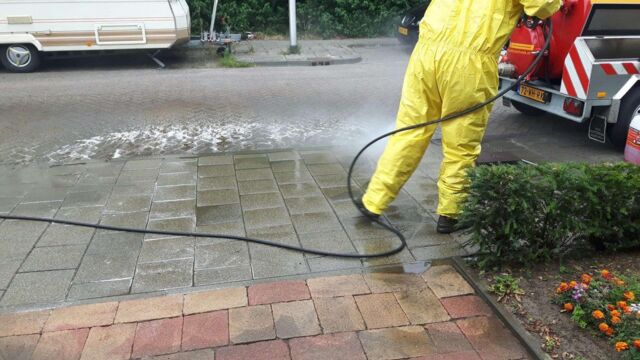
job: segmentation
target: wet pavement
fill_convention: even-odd
[[[361,216],[348,199],[345,173],[352,158],[335,149],[321,150],[242,153],[185,158],[167,157],[125,161],[98,161],[51,167],[33,165],[16,170],[2,169],[0,179],[0,214],[46,217],[144,229],[205,232],[258,238],[295,246],[354,254],[376,253],[398,247],[399,239]],[[432,152],[387,213],[387,218],[407,236],[409,249],[391,257],[374,259],[339,259],[299,253],[231,240],[134,234],[53,224],[5,220],[0,225],[0,309],[46,306],[91,299],[200,287],[215,287],[224,284],[366,268],[468,254],[457,245],[462,239],[435,234],[436,175],[438,146],[434,146]],[[372,172],[373,162],[365,159],[356,170],[354,188],[357,194]]]
[[[50,61],[40,73],[15,75],[0,72],[0,82],[11,90],[0,93],[0,163],[20,166],[36,162],[56,164],[81,160],[133,159],[138,156],[207,154],[220,151],[266,150],[349,144],[351,152],[375,135],[392,129],[399,99],[403,75],[409,55],[407,49],[396,46],[376,46],[353,47],[362,57],[362,63],[348,65],[231,69],[184,68],[159,70],[137,56],[123,57],[108,66],[82,59]],[[586,128],[551,116],[529,118],[496,103],[485,140],[489,150],[499,152],[518,152],[517,156],[548,160],[618,160],[622,157],[606,146],[586,140]]]

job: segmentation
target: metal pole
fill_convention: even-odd
[[[296,0],[289,0],[289,6],[290,28],[290,47],[293,49],[297,48],[297,32],[296,9]]]
[[[209,34],[210,34],[210,40],[213,41],[215,40],[214,31],[214,27],[216,19],[217,8],[218,4],[218,0],[214,0],[214,4],[213,6],[211,22]]]

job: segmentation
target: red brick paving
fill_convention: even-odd
[[[76,360],[80,359],[85,343],[89,333],[89,328],[83,329],[69,330],[54,332],[50,332],[43,334],[38,343],[33,354],[32,360],[46,360],[53,359]]]
[[[279,340],[274,340],[272,341],[260,342],[244,345],[239,345],[230,347],[220,348],[216,353],[216,360],[290,360],[289,349],[286,342]]]
[[[436,354],[410,359],[413,360],[482,360],[478,354],[474,351],[465,351],[461,352],[442,354]]]
[[[21,336],[4,337],[0,339],[0,359],[15,360],[29,360],[38,342],[40,335],[19,335]]]
[[[322,327],[325,333],[331,333],[351,331],[357,331],[366,329],[364,321],[357,306],[353,297],[350,296],[346,297],[324,298],[318,298],[314,299],[316,310]]]
[[[180,351],[181,345],[183,321],[182,317],[157,320],[139,323],[136,331],[132,356],[139,357],[174,353]]]
[[[442,299],[441,301],[444,307],[451,316],[453,318],[461,318],[484,315],[488,316],[492,314],[491,309],[478,297],[474,295],[467,295],[469,296],[464,296]]]
[[[52,312],[44,327],[44,331],[58,331],[109,325],[113,324],[118,306],[118,302],[111,302],[107,303],[102,303],[63,308],[57,309]]]
[[[520,344],[498,319],[493,316],[488,317],[483,316],[459,320],[456,322],[475,349],[480,355],[482,359],[519,359],[524,357],[526,353]]]
[[[224,346],[229,343],[229,333],[228,310],[185,316],[184,319],[182,343],[182,351]]]
[[[0,315],[0,337],[20,335],[35,334],[40,333],[49,316],[49,311],[41,311],[39,312],[21,313]]]
[[[396,300],[393,294],[387,293],[385,294],[375,294],[356,296],[355,299],[368,329],[391,327],[407,325],[409,324],[407,317]]]
[[[251,286],[248,289],[248,295],[249,305],[258,305],[292,301],[310,299],[311,297],[305,281],[281,281],[283,282],[264,283]]]
[[[335,360],[367,360],[359,340],[355,333],[341,333],[337,334],[322,335],[311,337],[298,338],[290,340],[289,344],[291,349],[291,354],[292,360],[324,360],[328,359]]]
[[[65,359],[73,360],[149,358],[160,360],[205,360],[266,359],[271,360],[362,359],[476,360],[521,358],[526,356],[525,350],[504,325],[493,316],[488,306],[470,291],[470,286],[450,266],[437,266],[421,276],[408,274],[372,274],[339,276],[261,284],[252,286],[128,301],[77,306],[48,311],[0,315],[0,359]]]
[[[452,353],[468,351],[473,351],[472,347],[458,326],[453,322],[445,322],[441,323],[427,324],[425,327],[432,340],[433,340],[438,353]]]
[[[129,359],[130,357],[136,329],[136,324],[119,324],[106,327],[95,327],[90,330],[81,358],[83,360],[108,360]]]
[[[159,297],[155,298],[124,301],[119,304],[115,320],[116,323],[136,322],[164,318],[176,317],[182,315],[183,307],[183,296],[171,296]]]

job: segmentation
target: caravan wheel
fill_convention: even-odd
[[[23,73],[35,71],[40,66],[40,55],[36,48],[29,44],[12,44],[4,47],[0,47],[0,60],[8,71],[18,73]]]

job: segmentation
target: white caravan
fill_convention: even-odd
[[[40,63],[41,52],[103,51],[108,50],[155,50],[166,49],[178,44],[188,42],[190,38],[190,21],[189,10],[186,0],[0,0],[0,61],[11,72],[29,72],[35,70]]]

